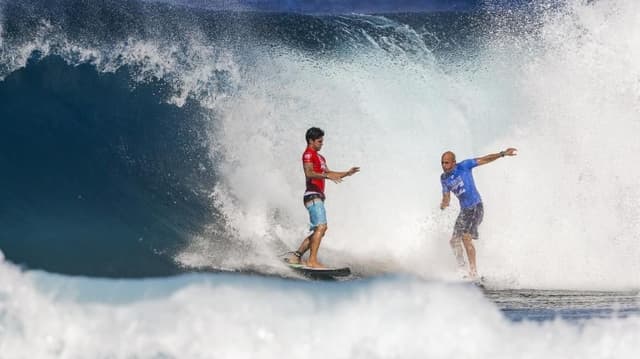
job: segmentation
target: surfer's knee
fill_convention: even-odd
[[[473,246],[472,238],[471,234],[464,233],[462,237],[462,242],[463,242],[465,246]]]
[[[328,229],[328,227],[326,223],[322,224],[319,224],[316,228],[315,230],[322,234],[324,234]]]

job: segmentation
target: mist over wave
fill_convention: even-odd
[[[512,145],[521,151],[518,157],[500,160],[474,172],[487,210],[478,246],[480,271],[503,287],[619,289],[640,287],[637,172],[631,165],[637,146],[640,76],[637,43],[640,27],[633,15],[640,6],[630,0],[590,2],[568,1],[561,6],[544,3],[524,14],[502,12],[327,16],[214,12],[133,1],[100,3],[54,2],[5,2],[1,11],[1,88],[18,89],[16,77],[39,73],[42,80],[27,85],[28,92],[59,81],[48,70],[58,68],[66,76],[95,77],[95,85],[116,81],[118,91],[96,93],[95,98],[146,92],[146,100],[135,99],[129,106],[143,110],[157,108],[166,126],[151,122],[139,129],[159,129],[138,154],[135,171],[150,147],[162,149],[147,162],[152,169],[142,176],[153,182],[164,174],[178,175],[179,193],[196,192],[159,216],[173,231],[154,231],[157,241],[144,252],[169,262],[168,268],[250,270],[279,274],[285,273],[275,254],[295,247],[305,234],[307,218],[300,199],[304,184],[298,158],[304,148],[304,130],[313,125],[326,129],[324,153],[332,170],[359,164],[363,171],[339,185],[328,184],[329,233],[323,242],[322,253],[327,263],[348,263],[362,275],[405,271],[425,278],[440,279],[452,276],[454,264],[447,244],[457,208],[440,212],[439,157],[444,150],[454,150],[460,159],[483,155]],[[63,272],[96,273],[61,252],[48,267],[38,255],[14,248],[26,236],[16,217],[1,217],[19,229],[0,238],[7,257],[29,265]],[[137,217],[128,228],[143,228],[159,220],[143,216],[147,208],[158,208],[163,201],[147,203],[143,200],[167,191],[144,183],[128,196],[106,196],[138,204]],[[32,220],[40,197],[28,187],[18,187],[19,175],[3,187],[13,188],[10,202],[26,208],[22,217]],[[131,118],[125,118],[120,129],[104,126],[129,147],[139,144],[142,137],[128,136]],[[96,173],[111,173],[108,168],[126,167],[127,155],[112,151],[113,164]],[[116,276],[136,260],[126,255],[123,244],[113,249],[126,258],[114,271]],[[48,101],[77,103],[81,90],[70,96],[62,91]],[[73,194],[77,162],[56,183],[68,183]],[[89,229],[82,240],[113,245]],[[35,178],[64,173],[50,157],[51,168]],[[127,244],[139,236],[114,233],[109,237]],[[178,127],[186,132],[181,141],[165,142]],[[13,141],[8,149],[24,154],[25,141]],[[122,185],[106,182],[120,192],[138,178],[134,174]],[[61,153],[96,149],[89,144],[65,149]],[[28,133],[37,133],[40,125],[30,116]],[[85,260],[96,261],[95,251],[82,251]],[[15,172],[20,162],[1,157]],[[87,136],[74,127],[69,139]],[[39,106],[42,97],[28,95],[29,102]],[[185,157],[184,171],[173,171]],[[58,115],[50,117],[50,123],[65,121]],[[79,186],[96,181],[80,177]],[[89,157],[90,162],[103,161],[97,154]],[[56,241],[80,235],[54,236]],[[106,106],[98,117],[109,118]],[[5,111],[3,118],[19,118]]]

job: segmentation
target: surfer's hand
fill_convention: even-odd
[[[513,156],[517,155],[517,149],[513,148],[508,148],[502,152],[505,154],[503,155],[508,156]]]
[[[326,174],[326,178],[329,179],[335,183],[339,183],[343,181],[340,173],[334,172],[330,172]]]
[[[346,176],[350,176],[360,171],[360,168],[358,167],[353,167],[346,172]]]

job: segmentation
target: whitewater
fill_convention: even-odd
[[[65,277],[39,272],[24,272],[4,262],[0,270],[3,284],[2,297],[1,349],[6,357],[73,358],[88,356],[99,358],[270,358],[303,354],[313,357],[361,358],[368,357],[427,357],[446,358],[456,356],[475,358],[497,357],[600,358],[632,358],[636,355],[640,320],[637,316],[626,318],[593,319],[581,326],[562,320],[512,323],[474,287],[418,281],[408,278],[392,278],[332,283],[313,283],[227,274],[213,275],[188,275],[166,279],[130,280],[107,280]]]
[[[639,151],[640,73],[640,5],[631,0],[516,2],[484,1],[466,9],[421,12],[324,14],[203,8],[199,2],[103,1],[0,1],[0,228],[0,356],[10,358],[267,358],[289,356],[356,358],[470,357],[636,358],[640,333],[640,193],[634,155]],[[306,129],[313,125],[325,129],[324,155],[331,170],[360,166],[361,172],[339,184],[327,183],[328,230],[319,257],[329,265],[350,265],[354,276],[340,281],[312,281],[290,272],[279,255],[295,248],[308,232],[308,218],[300,199],[305,187],[300,162]],[[440,209],[440,154],[452,149],[460,160],[497,152],[515,146],[519,154],[473,170],[486,209],[477,247],[479,271],[488,280],[484,289],[459,281],[448,241],[459,208]]]

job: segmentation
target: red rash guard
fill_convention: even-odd
[[[326,173],[326,163],[325,158],[312,148],[307,147],[302,156],[303,166],[309,163],[313,164],[313,172],[320,174]],[[305,195],[316,193],[321,194],[324,198],[325,179],[321,178],[314,179],[310,178],[306,178],[306,188]]]

